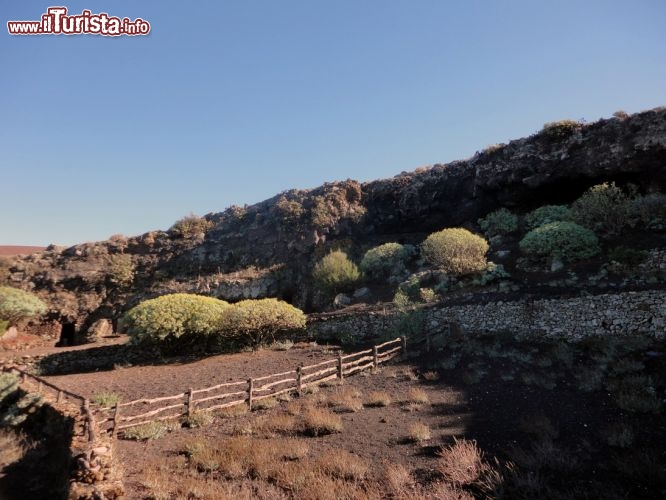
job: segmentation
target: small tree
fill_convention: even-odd
[[[131,255],[127,254],[111,254],[107,260],[107,274],[111,282],[118,285],[127,285],[133,281],[135,268]]]
[[[318,287],[322,290],[328,293],[335,293],[351,289],[361,278],[361,274],[357,266],[348,257],[343,251],[336,250],[323,257],[315,266],[313,272],[313,277]]]
[[[231,340],[250,345],[255,348],[269,341],[274,341],[281,335],[285,335],[304,328],[306,323],[305,314],[299,309],[283,301],[273,298],[268,298],[257,300],[244,300],[232,305],[222,315],[218,324],[219,334],[222,340]]]
[[[13,326],[22,320],[38,316],[46,312],[47,308],[44,302],[34,295],[25,291],[11,287],[3,286],[0,289],[0,321],[4,322],[5,326]]]
[[[125,314],[123,321],[127,328],[127,332],[132,338],[135,343],[152,343],[166,347],[182,347],[189,342],[202,346],[206,346],[206,338],[216,331],[222,314],[229,306],[227,302],[214,298],[190,294],[178,293],[163,296],[141,302]]]
[[[462,275],[484,270],[486,266],[486,256],[489,246],[485,239],[462,228],[450,228],[430,234],[422,244],[422,254],[428,263],[443,270],[448,273]]]

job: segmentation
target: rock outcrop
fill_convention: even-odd
[[[424,168],[388,179],[362,184],[351,180],[328,184],[312,190],[291,190],[252,206],[230,208],[221,213],[205,215],[207,231],[187,236],[175,231],[156,231],[132,238],[115,237],[107,241],[77,245],[70,248],[48,247],[46,251],[2,262],[0,280],[37,293],[51,305],[51,320],[76,322],[81,343],[95,322],[104,318],[115,321],[122,313],[142,299],[169,292],[188,291],[213,295],[230,300],[276,295],[310,311],[317,297],[309,277],[314,262],[334,246],[344,246],[357,258],[368,246],[387,241],[420,242],[427,233],[449,226],[465,225],[502,206],[521,213],[547,203],[569,203],[594,184],[605,181],[636,184],[644,193],[666,188],[666,108],[660,108],[624,118],[613,118],[567,129],[556,134],[549,130],[482,151],[468,159]]]

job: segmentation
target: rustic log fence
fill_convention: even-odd
[[[400,337],[365,350],[345,355],[340,352],[336,358],[274,374],[251,378],[241,381],[220,384],[200,389],[191,389],[176,395],[154,398],[144,398],[126,402],[117,401],[114,406],[94,409],[100,432],[109,434],[115,437],[119,432],[136,426],[186,417],[191,417],[196,411],[210,411],[246,404],[250,410],[259,401],[288,393],[302,394],[308,387],[334,380],[343,381],[345,377],[366,370],[374,368],[405,352],[407,347],[405,337]]]
[[[20,384],[26,386],[29,384],[36,386],[36,390],[30,392],[34,392],[48,400],[50,399],[58,404],[72,402],[76,404],[83,419],[85,427],[84,429],[88,442],[95,442],[97,438],[95,416],[91,410],[89,400],[80,395],[74,393],[59,387],[40,377],[29,373],[15,366],[2,366],[3,373],[17,374],[20,380]]]

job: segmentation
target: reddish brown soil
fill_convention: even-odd
[[[29,246],[7,245],[0,245],[0,256],[4,255],[5,256],[25,255],[41,251],[45,249],[45,247],[37,246]]]

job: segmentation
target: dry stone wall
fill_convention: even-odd
[[[511,332],[520,337],[546,337],[579,340],[590,336],[642,334],[661,339],[666,336],[666,294],[661,289],[560,299],[525,300],[506,302],[501,301],[482,304],[447,306],[438,306],[422,309],[425,313],[425,327],[434,332],[442,330],[451,322],[468,332]],[[399,314],[395,309],[352,314],[323,315],[310,319],[309,332],[316,339],[328,340],[338,338],[360,340],[377,336],[396,326]]]

